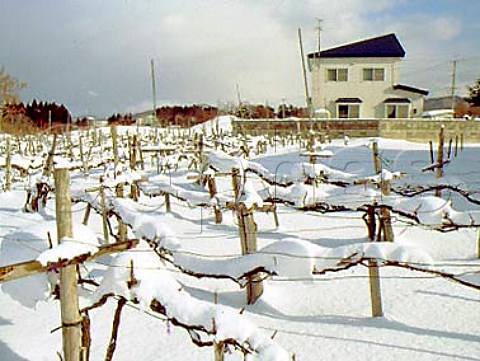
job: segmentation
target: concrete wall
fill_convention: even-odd
[[[440,127],[444,125],[445,138],[448,142],[449,138],[455,139],[456,136],[463,136],[464,142],[480,142],[480,121],[450,120],[381,120],[380,123],[379,133],[381,137],[397,139],[403,139],[422,142],[430,140],[436,140]]]
[[[438,133],[442,124],[445,126],[445,139],[453,138],[463,136],[464,142],[480,142],[480,121],[448,120],[392,119],[367,119],[345,120],[334,119],[311,121],[307,119],[267,120],[268,119],[258,120],[235,120],[233,123],[234,131],[249,134],[282,134],[302,132],[312,130],[323,132],[333,138],[342,137],[346,135],[350,137],[382,137],[396,139],[403,139],[411,141],[426,142],[430,140],[436,141]]]

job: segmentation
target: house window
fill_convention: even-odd
[[[360,105],[358,104],[338,104],[338,117],[341,118],[359,118],[360,114]]]
[[[338,69],[327,69],[327,80],[330,81],[337,82],[344,81],[348,81],[348,69],[344,68],[340,68]]]
[[[386,117],[389,118],[408,118],[409,109],[409,105],[407,104],[390,104],[386,105]]]
[[[363,80],[366,81],[384,81],[385,79],[385,69],[383,68],[364,68],[363,71]]]

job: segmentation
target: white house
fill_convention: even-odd
[[[312,92],[312,100],[314,108],[326,108],[334,118],[409,118],[422,115],[423,109],[423,101],[428,91],[399,83],[399,64],[405,56],[405,51],[394,33],[308,54],[309,68],[311,72]]]

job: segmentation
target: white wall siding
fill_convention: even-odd
[[[399,63],[402,58],[309,58],[310,63],[312,86],[312,98],[314,107],[319,108],[325,108],[330,111],[333,117],[337,117],[337,104],[334,102],[339,98],[360,98],[362,101],[360,113],[360,118],[381,118],[385,117],[385,107],[384,100],[390,97],[403,96],[412,99],[412,94],[415,100],[410,107],[418,109],[417,113],[421,112],[420,105],[422,97],[419,95],[420,99],[416,99],[417,94],[412,93],[404,94],[399,94],[402,92],[392,89],[393,85],[399,83]],[[384,81],[367,81],[363,80],[363,68],[383,68],[385,72]],[[348,68],[348,81],[328,81],[327,76],[327,69]]]

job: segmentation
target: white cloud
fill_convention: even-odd
[[[185,0],[181,2],[147,1],[95,1],[78,0],[62,5],[38,5],[45,12],[60,12],[51,18],[36,17],[16,35],[18,48],[9,47],[4,60],[22,68],[11,70],[29,83],[31,94],[45,94],[45,90],[61,97],[59,101],[81,108],[87,103],[93,108],[109,113],[127,111],[130,104],[140,104],[151,99],[149,60],[153,58],[156,66],[158,102],[167,99],[172,102],[185,103],[202,102],[213,103],[235,99],[235,84],[239,84],[244,98],[253,102],[277,103],[283,98],[292,103],[305,104],[297,35],[297,28],[301,27],[306,52],[315,51],[317,46],[316,18],[323,18],[322,44],[324,48],[390,32],[397,33],[408,54],[407,60],[436,56],[445,58],[445,52],[451,50],[463,33],[465,27],[458,18],[421,15],[397,16],[395,6],[407,0],[243,0]],[[42,62],[42,68],[33,65],[21,47],[28,48],[29,53],[45,55],[55,60]],[[57,30],[55,40],[50,40],[53,24]],[[94,89],[95,96],[88,89]],[[421,83],[417,86],[429,86]]]
[[[446,18],[442,17],[444,18],[431,19],[432,33],[440,40],[447,41],[454,40],[461,32],[461,24],[458,20],[450,18]]]

